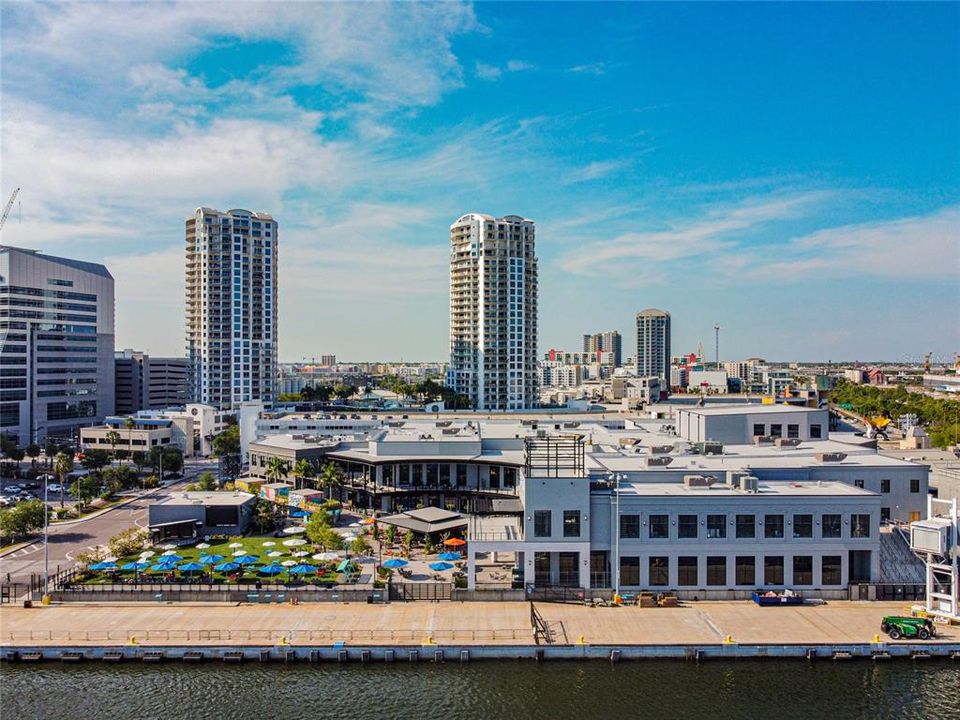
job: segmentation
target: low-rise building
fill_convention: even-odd
[[[197,538],[209,535],[240,535],[246,532],[252,522],[256,497],[252,494],[240,492],[213,491],[209,492],[193,492],[171,493],[148,506],[148,526],[156,541],[172,538]]]

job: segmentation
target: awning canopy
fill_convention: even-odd
[[[168,527],[187,525],[193,526],[196,525],[202,525],[202,522],[192,518],[189,519],[159,523],[153,523],[148,526],[149,529]]]
[[[439,508],[429,507],[418,510],[413,510],[389,516],[378,518],[378,522],[383,523],[422,534],[441,532],[466,527],[469,521],[468,517],[460,514]]]

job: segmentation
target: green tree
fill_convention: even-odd
[[[353,385],[342,383],[337,383],[333,388],[333,395],[340,400],[346,400],[356,393],[356,389]]]
[[[131,455],[132,461],[136,467],[138,476],[147,464],[147,457],[145,452],[141,451],[134,451]]]
[[[151,449],[147,457],[147,461],[151,468],[159,471],[162,457],[162,469],[164,474],[178,472],[183,468],[183,454],[178,448],[157,446]]]
[[[217,489],[217,483],[215,477],[211,472],[204,472],[199,478],[197,484],[198,489],[202,491],[212,491]]]
[[[344,545],[344,539],[331,527],[327,527],[319,533],[319,540],[315,541],[324,549],[330,551],[337,551],[342,549]]]
[[[319,479],[319,483],[322,489],[329,495],[331,490],[335,487],[340,487],[343,481],[344,475],[342,470],[339,465],[329,460],[323,467]]]
[[[149,531],[144,528],[128,528],[121,531],[109,539],[107,544],[110,554],[117,557],[122,557],[136,554],[144,550],[147,544],[149,537]]]
[[[73,455],[60,451],[54,458],[52,469],[59,479],[60,489],[60,508],[64,507],[65,501],[65,478],[74,470],[74,464]]]
[[[45,512],[44,503],[39,500],[23,501],[14,507],[0,510],[0,534],[13,539],[21,536],[25,536],[44,526],[45,520]]]
[[[96,496],[99,490],[99,481],[94,475],[86,475],[72,482],[70,488],[70,492],[78,501],[78,505],[82,507],[91,499]]]
[[[278,402],[283,403],[294,403],[302,400],[302,393],[280,393],[278,396]]]
[[[370,551],[371,547],[366,537],[362,535],[360,535],[353,540],[350,545],[350,551],[357,556],[367,555]]]
[[[330,528],[328,515],[323,511],[317,511],[312,514],[305,526],[305,534],[310,541],[318,545],[323,545],[322,540],[324,531]]]
[[[116,458],[116,445],[122,440],[120,433],[117,431],[112,429],[106,433],[105,438],[111,447],[111,455]]]
[[[271,482],[278,482],[282,477],[286,477],[289,471],[289,467],[287,461],[279,457],[271,457],[267,459],[265,475],[267,480]]]
[[[36,468],[36,460],[41,453],[41,447],[35,443],[31,443],[24,449],[25,455],[31,458],[31,466]]]
[[[97,473],[98,477],[104,467],[110,463],[110,453],[104,450],[94,449],[83,452],[84,456],[80,464],[87,470]]]
[[[316,473],[315,469],[312,463],[305,458],[301,458],[294,466],[291,473],[295,479],[295,486],[300,489],[306,485],[305,481],[309,480],[315,477]]]
[[[261,498],[257,500],[254,512],[254,517],[253,521],[259,532],[264,533],[272,531],[276,527],[277,519],[277,510],[273,503]]]
[[[241,448],[239,426],[235,424],[230,424],[213,439],[213,452],[221,461],[221,480],[234,480],[239,476],[242,468]]]

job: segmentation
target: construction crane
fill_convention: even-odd
[[[924,368],[924,372],[929,373],[931,370],[931,364],[932,352],[928,352],[924,357],[924,362],[923,366]]]
[[[16,198],[20,191],[20,189],[18,186],[13,192],[3,212],[2,217],[0,217],[0,231],[1,231],[11,210]]]

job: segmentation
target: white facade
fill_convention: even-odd
[[[694,370],[689,373],[687,384],[691,392],[699,392],[704,391],[726,393],[728,388],[728,377],[726,371],[706,370]]]
[[[0,430],[24,447],[31,442],[42,444],[48,439],[77,440],[79,428],[97,424],[114,411],[115,397],[114,357],[114,280],[104,265],[45,255],[31,250],[0,246],[0,364],[3,380],[0,384]]]
[[[535,252],[535,225],[533,221],[512,215],[500,218],[475,213],[462,216],[451,226],[450,285],[450,361],[446,382],[456,391],[469,397],[477,410],[515,410],[537,406],[539,402],[537,358],[537,260]]]
[[[186,220],[186,283],[187,347],[192,369],[192,394],[195,401],[230,410],[247,400],[261,400],[269,404],[275,399],[277,378],[277,298],[278,226],[270,215],[240,210],[221,212],[208,208],[198,208],[194,216]]]

